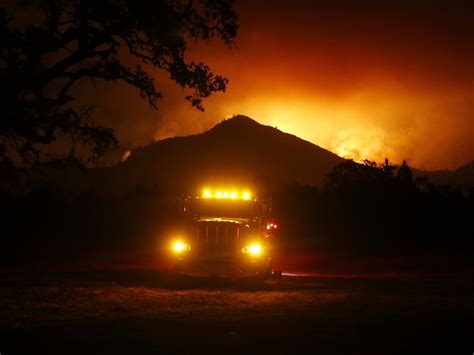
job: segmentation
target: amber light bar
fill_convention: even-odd
[[[246,200],[250,200],[252,196],[250,192],[248,191],[239,192],[234,190],[218,190],[204,189],[202,192],[201,197],[211,199],[211,198],[218,199],[227,199]]]

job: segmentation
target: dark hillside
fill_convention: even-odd
[[[203,183],[215,181],[232,181],[238,184],[250,184],[263,181],[274,184],[293,181],[304,184],[321,185],[325,176],[334,166],[343,161],[340,157],[318,146],[271,127],[262,125],[245,116],[238,116],[223,121],[208,131],[197,135],[172,138],[157,142],[149,146],[133,151],[129,159],[113,168],[102,169],[94,174],[95,184],[99,184],[99,190],[128,191],[138,186],[149,187],[158,186],[162,189],[178,191],[199,188]]]

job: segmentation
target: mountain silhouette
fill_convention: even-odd
[[[302,184],[321,185],[326,174],[336,165],[344,160],[335,154],[316,145],[272,127],[260,124],[249,117],[239,115],[223,121],[204,133],[195,135],[171,138],[156,142],[148,146],[134,150],[127,160],[111,168],[100,169],[95,172],[95,184],[99,183],[98,189],[119,192],[123,192],[139,186],[148,187],[156,186],[163,189],[182,190],[198,188],[207,183],[217,185],[224,183],[253,185],[257,182],[271,183],[297,182]]]

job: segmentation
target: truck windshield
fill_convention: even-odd
[[[202,217],[217,217],[240,218],[250,218],[258,216],[261,214],[261,209],[260,204],[254,201],[215,199],[195,199],[191,205],[191,212]]]

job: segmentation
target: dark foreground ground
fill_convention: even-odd
[[[252,353],[286,354],[291,353],[350,354],[472,354],[474,350],[474,290],[472,278],[468,275],[359,277],[308,277],[286,276],[280,281],[271,281],[261,284],[250,281],[234,282],[219,280],[177,278],[155,271],[87,271],[63,273],[35,274],[22,272],[3,274],[0,289],[0,355],[21,354],[136,354],[203,353],[207,354]]]

